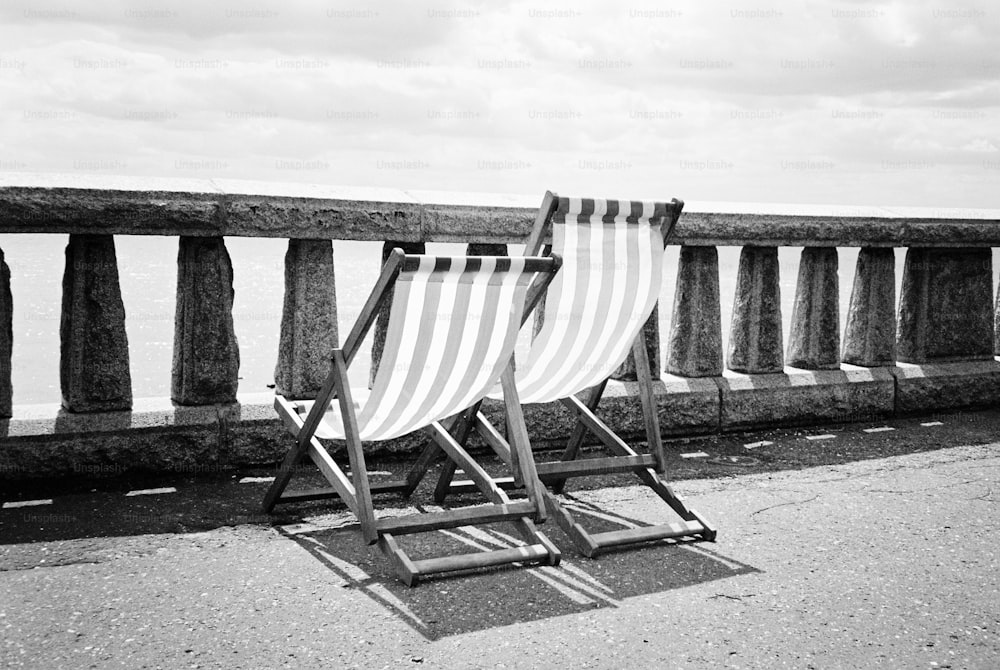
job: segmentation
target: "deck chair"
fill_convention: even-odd
[[[314,401],[295,401],[277,394],[274,406],[285,425],[296,438],[264,500],[263,509],[270,514],[275,504],[338,497],[357,515],[365,542],[378,546],[390,558],[401,580],[410,586],[428,574],[515,563],[559,564],[559,550],[533,525],[546,517],[513,377],[513,353],[518,332],[560,266],[559,258],[445,257],[406,255],[398,248],[390,255],[374,288],[342,348],[333,350],[330,373]],[[472,478],[477,489],[490,501],[489,505],[390,518],[376,518],[372,494],[397,492],[408,496],[417,486],[427,467],[419,462],[403,480],[371,483],[366,468],[363,442],[387,440],[423,429],[437,446]],[[516,479],[526,487],[527,500],[512,501],[448,431],[453,419],[488,393],[499,379],[513,431],[507,444]],[[395,536],[501,521],[513,521],[527,544],[504,550],[413,560],[402,549]],[[370,391],[351,390],[346,371],[382,306],[391,299],[384,354]],[[296,463],[307,454],[333,488],[285,493]],[[335,462],[320,440],[345,440],[350,467],[349,475]]]
[[[563,268],[548,292],[540,315],[542,320],[525,362],[519,365],[515,379],[522,404],[560,402],[576,416],[576,422],[560,461],[535,464],[540,479],[559,494],[570,477],[632,471],[672,509],[681,520],[660,525],[590,534],[553,494],[544,494],[551,513],[584,555],[592,557],[610,547],[688,536],[714,541],[717,530],[683,501],[659,475],[664,472],[664,454],[643,327],[657,302],[661,286],[664,246],[684,206],[678,199],[670,203],[566,198],[547,192],[527,243],[526,256],[540,255],[547,236],[551,235],[551,251],[563,257]],[[610,377],[632,351],[649,452],[640,454],[614,433],[595,413]],[[503,459],[511,460],[501,435],[477,408],[474,416],[470,411],[465,417]],[[611,457],[577,459],[588,430],[610,451]],[[447,493],[467,489],[468,482],[451,482],[453,468],[446,464],[435,491],[440,501]],[[499,482],[507,487],[517,483],[509,479]],[[469,429],[460,424],[459,432]]]

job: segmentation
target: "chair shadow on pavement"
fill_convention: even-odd
[[[411,588],[399,582],[388,559],[374,546],[365,546],[356,527],[321,529],[309,526],[286,526],[278,531],[296,543],[350,588],[358,589],[431,641],[452,635],[556,617],[601,608],[617,608],[628,598],[658,593],[760,571],[753,567],[722,556],[711,543],[700,541],[671,541],[646,544],[609,552],[591,560],[577,552],[568,537],[551,520],[539,527],[563,552],[560,566],[517,566],[433,577]],[[485,526],[459,528],[416,536],[397,537],[416,558],[516,546],[522,543],[513,528],[504,523]],[[587,521],[597,531],[648,524],[603,511],[571,498],[573,513],[591,516]]]

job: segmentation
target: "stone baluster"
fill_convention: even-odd
[[[290,398],[301,399],[314,399],[329,373],[331,352],[338,345],[338,332],[333,247],[332,240],[313,240],[289,239],[284,262],[284,296],[278,356],[275,372],[276,393]]]
[[[466,255],[471,256],[507,256],[507,244],[483,243],[469,243],[466,249]]]
[[[994,320],[992,294],[992,253],[990,248],[909,248],[906,255],[898,316],[897,357],[901,362],[916,363],[983,360],[992,360],[994,349]]]
[[[179,240],[177,290],[171,397],[181,405],[201,405],[236,402],[240,358],[232,317],[234,295],[232,265],[222,237],[185,237]]]
[[[391,304],[391,300],[386,302],[380,311],[375,324],[371,356],[371,365],[369,383],[372,387],[383,354]],[[383,243],[382,256],[382,264],[384,264],[394,248],[400,248],[405,254],[425,254],[425,244],[421,242],[407,242],[387,241]]]
[[[658,302],[643,327],[647,356],[652,377],[655,380],[659,378],[661,360],[659,339],[660,335],[658,307]],[[634,357],[631,350],[626,359],[612,375],[613,379],[625,381],[635,381],[637,377]]]
[[[813,370],[840,369],[839,304],[838,253],[835,247],[804,247],[801,253],[795,298],[793,306],[787,361],[788,365],[799,368]]]
[[[895,303],[895,255],[893,249],[868,247],[860,250],[857,261],[855,276],[847,318],[842,359],[844,363],[869,367],[890,366],[894,364],[896,356],[895,347],[896,334]]]
[[[10,281],[10,269],[6,262],[2,249],[0,249],[0,418],[12,417],[12,377],[13,305]]]
[[[741,252],[731,326],[727,365],[733,371],[754,374],[783,372],[783,339],[781,315],[778,254],[776,247],[763,247],[745,246]]]
[[[704,377],[721,375],[723,370],[718,252],[716,247],[681,246],[673,307],[669,345],[665,372],[684,377]]]
[[[132,395],[128,343],[125,325],[125,310],[121,295],[114,239],[111,235],[71,234],[66,248],[60,331],[60,378],[63,408],[71,412],[93,412],[131,409]]]

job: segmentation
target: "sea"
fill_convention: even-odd
[[[59,333],[62,279],[68,235],[2,234],[0,245],[10,270],[13,302],[13,346],[12,377],[15,406],[60,403],[59,372]],[[122,296],[125,307],[134,398],[162,398],[170,395],[178,238],[154,236],[116,236],[116,245]],[[285,239],[225,238],[234,268],[234,323],[240,349],[239,393],[267,393],[273,385],[282,309]],[[336,241],[333,248],[340,338],[345,338],[380,271],[381,242]],[[727,347],[740,247],[719,247],[723,348]],[[782,315],[787,346],[800,252],[798,248],[779,248]],[[669,331],[679,248],[671,245],[666,252],[664,282],[660,306],[661,338],[665,344]],[[840,313],[842,334],[854,276],[857,248],[841,248],[839,255]],[[370,341],[350,369],[352,384],[365,385],[368,378]],[[428,254],[463,254],[464,244],[427,244]],[[905,250],[896,249],[897,300]],[[1000,267],[994,258],[994,287]],[[510,253],[520,253],[523,249],[512,244]],[[661,346],[661,370],[666,352]]]

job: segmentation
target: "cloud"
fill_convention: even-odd
[[[534,2],[344,2],[142,3],[115,1],[78,6],[8,2],[0,6],[0,169],[109,171],[166,176],[211,176],[436,189],[533,192],[553,184],[620,193],[633,189],[710,200],[843,201],[845,189],[870,204],[991,204],[990,173],[976,163],[984,148],[997,145],[1000,59],[992,57],[989,38],[1000,30],[1000,13],[987,5],[954,7],[927,1],[782,3],[760,10],[738,2],[663,4],[647,0],[613,4],[589,0],[567,6]],[[917,158],[937,167],[891,171]],[[950,191],[940,178],[962,175],[963,188]]]

